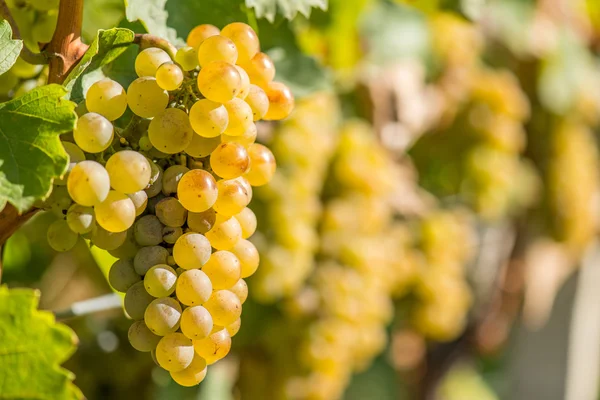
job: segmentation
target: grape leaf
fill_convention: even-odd
[[[83,100],[84,95],[91,84],[98,80],[97,73],[101,73],[100,68],[110,63],[119,57],[122,53],[126,51],[129,45],[133,43],[134,38],[134,34],[132,30],[121,28],[114,28],[107,30],[99,30],[96,38],[80,61],[67,77],[64,82],[65,87],[70,91],[70,99],[76,102]]]
[[[177,37],[177,32],[167,24],[168,13],[165,8],[167,0],[125,0],[126,12],[127,19],[131,22],[138,20],[142,23],[149,33],[163,38],[168,40],[175,45],[183,45],[184,41]],[[196,2],[204,2],[204,0]]]
[[[64,99],[66,91],[62,86],[53,84],[37,88],[22,96],[0,105],[0,204],[7,201],[14,205],[20,213],[30,208],[36,200],[46,198],[51,188],[53,179],[63,174],[67,167],[68,158],[58,136],[73,129],[76,119],[73,103]]]
[[[327,10],[328,6],[328,0],[245,0],[246,6],[254,9],[255,13],[258,18],[264,18],[273,23],[278,12],[289,20],[291,20],[299,13],[309,18],[312,8],[319,8],[322,10]]]
[[[80,399],[84,396],[72,382],[73,374],[59,366],[76,350],[77,338],[72,330],[64,324],[56,323],[54,317],[51,313],[37,310],[39,291],[28,289],[10,289],[0,286],[0,399],[26,399],[53,400]]]
[[[12,29],[7,20],[2,20],[0,23],[0,75],[9,70],[15,62],[18,57],[23,46],[23,42],[20,40],[12,40]]]

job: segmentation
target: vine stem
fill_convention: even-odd
[[[21,58],[25,61],[31,64],[48,64],[48,59],[45,53],[42,52],[38,53],[32,52],[24,43],[20,53]],[[0,16],[7,20],[10,25],[12,29],[13,35],[13,39],[22,39],[19,28],[10,11],[5,1],[6,0],[0,0]]]

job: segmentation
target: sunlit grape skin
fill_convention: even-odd
[[[231,136],[240,136],[250,128],[253,122],[253,112],[250,106],[243,100],[239,98],[235,98],[223,104],[228,113],[229,121],[227,128],[224,133]]]
[[[185,153],[193,157],[201,158],[210,155],[214,150],[221,142],[222,137],[217,136],[213,138],[209,138],[203,137],[199,135],[193,135],[191,143],[185,148]]]
[[[135,62],[135,69],[138,77],[155,77],[157,70],[163,63],[169,62],[172,60],[164,50],[154,47],[143,49],[137,56]]]
[[[108,119],[97,113],[90,112],[85,114],[79,118],[73,132],[74,138],[77,145],[83,150],[89,153],[98,153],[104,151],[111,145],[114,134],[113,126]]]
[[[125,91],[121,85],[115,81],[107,78],[106,78],[94,83],[88,90],[86,94],[86,106],[89,112],[94,112],[102,115],[110,121],[112,121],[123,115],[127,107],[127,96]]]
[[[150,123],[148,130],[148,136],[153,146],[164,153],[173,154],[183,151],[190,143],[194,134],[187,114],[183,110],[175,108],[168,108],[158,114]]]
[[[184,71],[190,71],[194,69],[198,66],[198,58],[196,50],[190,46],[185,47],[181,48],[176,52],[175,61],[179,64]]]
[[[113,232],[119,232],[124,231],[133,225],[136,214],[135,206],[129,197],[122,193],[113,190],[108,193],[108,195],[105,200],[100,203],[95,205],[94,209],[96,216],[96,220],[98,224],[108,231]]]
[[[213,319],[213,324],[220,326],[226,326],[233,322],[240,317],[242,310],[241,300],[233,292],[226,290],[218,290],[213,292],[213,294],[209,300],[204,303],[204,307],[210,312]]]
[[[221,104],[207,99],[201,99],[192,106],[189,113],[189,120],[194,131],[199,135],[206,138],[216,137],[225,131],[229,120],[227,109]]]
[[[197,26],[191,30],[188,36],[186,41],[187,45],[197,50],[201,43],[208,37],[220,34],[220,30],[213,25],[207,24],[203,24]]]
[[[112,155],[108,160],[106,164],[106,169],[109,175],[111,182],[111,186],[118,191],[127,194],[131,194],[143,190],[148,184],[151,176],[151,168],[147,159],[139,153],[131,150],[123,150]]]
[[[214,290],[228,289],[234,285],[241,277],[241,271],[240,262],[234,254],[228,251],[221,250],[213,253],[202,269],[211,280]]]
[[[195,212],[202,212],[212,207],[217,198],[218,194],[215,180],[211,174],[202,170],[191,170],[184,175],[179,182],[177,189],[178,198],[181,203],[188,211]]]
[[[275,78],[275,67],[273,62],[269,56],[264,53],[259,52],[250,60],[240,64],[241,67],[244,68],[248,75],[251,83],[264,88]]]
[[[270,82],[266,88],[266,93],[269,100],[269,106],[268,110],[264,116],[264,120],[280,120],[285,118],[290,115],[294,107],[294,98],[290,89],[282,83],[278,82]]]
[[[206,338],[211,332],[213,328],[213,324],[212,317],[208,311],[202,306],[193,306],[185,309],[182,314],[181,323],[181,330],[186,337],[196,340]]]
[[[233,142],[221,143],[211,154],[210,159],[211,168],[218,176],[224,179],[233,179],[238,177],[245,173],[250,165],[250,159],[247,150],[240,144]]]
[[[180,67],[175,64],[171,63],[164,63],[157,69],[156,74],[156,79],[158,86],[165,90],[172,91],[176,90],[180,87],[182,83],[184,78],[183,73]]]
[[[211,253],[211,243],[202,234],[190,232],[181,236],[177,241],[173,249],[173,256],[180,268],[187,269],[201,268],[209,260]]]
[[[226,37],[219,35],[214,35],[205,39],[200,45],[197,50],[199,66],[204,67],[214,61],[222,61],[231,64],[235,64],[238,57],[238,51],[233,41]]]
[[[244,100],[246,101],[251,108],[253,112],[253,117],[254,121],[260,120],[264,117],[267,112],[269,108],[269,99],[267,95],[263,89],[257,85],[251,84],[248,91],[248,94]]]
[[[242,87],[242,82],[240,74],[234,65],[221,61],[215,61],[208,64],[200,70],[197,80],[198,88],[202,94],[208,99],[220,103],[224,103],[233,99],[238,94]]]
[[[276,169],[276,163],[272,152],[266,147],[257,143],[255,143],[248,147],[248,152],[250,160],[250,168],[244,176],[249,181],[252,186],[261,186],[267,184],[272,178]]]
[[[191,387],[195,386],[199,384],[203,381],[206,376],[207,372],[207,365],[205,360],[200,356],[196,354],[193,359],[191,364],[188,367],[181,371],[174,372],[170,372],[172,379],[180,385],[186,387]]]
[[[246,62],[256,55],[260,50],[260,46],[258,37],[253,29],[249,25],[238,22],[227,24],[221,31],[221,35],[230,38],[235,44],[238,50],[238,63],[242,63]]]
[[[191,364],[194,357],[194,349],[192,345],[192,341],[186,337],[181,333],[168,333],[158,342],[156,349],[156,357],[160,366],[170,372],[178,372],[183,370]]]
[[[144,118],[152,118],[157,115],[167,107],[169,99],[168,92],[159,87],[154,77],[145,76],[138,78],[131,83],[128,88],[127,93],[128,106],[134,114]]]
[[[238,180],[221,180],[217,182],[218,196],[217,200],[213,206],[214,210],[218,213],[225,216],[232,216],[239,213],[247,206],[251,199],[250,194],[244,186]]]
[[[240,224],[234,217],[226,217],[218,214],[215,222],[212,227],[205,235],[215,249],[220,250],[229,250],[241,239],[242,231]]]
[[[105,200],[110,190],[110,179],[108,173],[102,165],[94,161],[86,160],[77,164],[72,170],[67,181],[67,186],[69,194],[74,201],[79,204],[85,206],[93,206]]]

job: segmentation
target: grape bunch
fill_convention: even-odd
[[[196,385],[204,379],[206,367],[228,354],[232,338],[240,330],[242,305],[249,294],[245,279],[256,272],[259,261],[257,249],[248,239],[256,229],[256,215],[247,207],[252,197],[252,186],[262,186],[270,181],[276,169],[274,156],[268,148],[255,142],[257,132],[255,122],[261,119],[278,120],[288,116],[294,105],[293,95],[285,85],[273,81],[275,70],[271,59],[260,51],[257,34],[245,23],[232,23],[221,30],[211,25],[201,25],[192,30],[187,40],[188,46],[178,50],[173,60],[167,51],[157,47],[147,47],[140,52],[135,61],[136,78],[126,90],[118,83],[105,77],[90,86],[84,102],[78,108],[79,117],[70,141],[62,142],[70,158],[68,172],[55,184],[51,197],[44,203],[61,217],[49,227],[47,235],[50,246],[59,251],[71,250],[81,236],[118,258],[109,271],[109,281],[115,290],[125,293],[124,309],[133,322],[129,331],[130,344],[139,351],[151,352],[158,365],[169,371],[174,380],[184,386]],[[123,117],[128,107],[134,115],[125,129],[118,129],[115,122]]]

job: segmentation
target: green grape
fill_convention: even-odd
[[[162,231],[163,237],[163,241],[166,243],[170,244],[174,244],[183,233],[183,229],[180,227],[173,227],[165,226]],[[170,261],[168,265],[171,265]]]
[[[144,320],[149,329],[154,333],[158,335],[163,336],[176,331],[179,327],[180,319],[182,311],[180,303],[175,299],[168,297],[163,297],[153,300],[147,307],[144,314]]]
[[[154,297],[166,297],[171,295],[175,290],[175,286],[177,279],[177,275],[174,269],[166,264],[160,264],[154,266],[148,270],[144,277],[144,284],[147,292]]]
[[[198,88],[204,97],[215,102],[224,103],[233,99],[240,91],[242,82],[240,75],[234,65],[221,61],[215,61],[208,64],[201,69],[197,79]]]
[[[178,266],[187,270],[202,267],[209,259],[211,252],[211,245],[205,236],[201,234],[191,232],[184,234],[178,239],[173,248],[173,256]]]
[[[264,53],[260,52],[248,61],[239,64],[243,68],[244,68],[248,75],[251,83],[264,88],[272,81],[275,75],[275,67],[273,62],[269,56]]]
[[[241,238],[242,231],[239,223],[234,217],[225,217],[217,214],[215,223],[211,229],[206,233],[206,237],[210,242],[213,247],[219,250],[228,250],[234,247],[234,246]]]
[[[145,289],[143,280],[132,285],[125,294],[124,299],[124,308],[127,314],[134,320],[143,320],[145,311],[154,299]]]
[[[35,9],[41,11],[46,11],[55,10],[59,8],[59,0],[28,0],[28,3]]]
[[[76,164],[82,161],[86,160],[85,154],[83,152],[78,146],[72,143],[68,142],[61,142],[66,152],[69,157],[69,164],[66,172],[60,179],[56,179],[54,183],[58,185],[66,185],[69,174]]]
[[[213,324],[220,326],[225,326],[232,323],[241,316],[242,306],[240,299],[232,292],[228,290],[218,290],[213,292],[212,296],[204,303],[204,307],[209,311],[213,319]]]
[[[205,39],[200,45],[197,50],[198,60],[200,67],[205,67],[210,63],[216,61],[225,62],[231,64],[235,64],[237,60],[238,54],[235,44],[228,38],[218,35],[214,35]]]
[[[240,262],[234,254],[228,251],[215,251],[210,257],[202,269],[210,279],[214,289],[228,289],[234,285],[241,278],[241,271]]]
[[[220,30],[216,27],[212,25],[208,24],[201,24],[192,29],[188,35],[186,42],[188,46],[197,49],[204,40],[209,37],[220,34]]]
[[[124,231],[133,225],[136,216],[134,203],[125,194],[112,190],[111,190],[104,201],[94,206],[94,210],[97,223],[105,229],[112,232],[119,232]]]
[[[213,333],[212,333],[206,338],[198,340],[193,340],[193,345],[196,353],[206,361],[206,363],[210,365],[223,358],[228,354],[231,348],[231,337],[226,329],[222,329]]]
[[[25,79],[30,79],[38,75],[42,71],[43,67],[42,65],[36,65],[30,64],[25,61],[20,57],[18,57],[13,65],[10,70],[10,73],[20,78]]]
[[[193,306],[185,309],[182,314],[180,327],[183,334],[190,339],[204,339],[210,334],[213,328],[213,322],[210,314],[203,306]]]
[[[256,248],[253,243],[245,239],[240,239],[230,250],[238,259],[240,261],[241,275],[242,278],[246,278],[254,274],[258,268],[260,259],[258,250]]]
[[[190,170],[186,166],[180,165],[173,165],[165,170],[162,177],[162,192],[166,195],[170,195],[177,192],[178,185],[181,178]]]
[[[110,232],[99,226],[95,225],[92,232],[91,241],[94,245],[101,249],[110,251],[116,249],[125,243],[127,236],[127,232]]]
[[[191,269],[180,274],[176,286],[176,295],[178,300],[183,304],[189,306],[195,306],[203,304],[209,299],[212,294],[213,289],[211,281],[207,275],[202,271],[198,269]]]
[[[146,192],[143,190],[141,190],[136,192],[128,194],[128,196],[132,201],[135,207],[136,212],[136,216],[140,216],[145,210],[147,206],[148,202],[148,196]]]
[[[258,143],[254,143],[248,147],[248,153],[250,161],[250,167],[244,176],[252,186],[262,186],[270,182],[276,170],[276,163],[272,152],[266,147]]]
[[[84,234],[92,231],[94,224],[94,212],[93,208],[89,207],[82,206],[77,204],[73,204],[68,210],[66,216],[66,220],[69,227],[72,231],[80,234]]]
[[[207,156],[211,154],[214,150],[221,142],[221,138],[217,137],[211,138],[206,138],[196,134],[194,134],[190,145],[185,149],[185,153],[193,157],[198,158],[202,158]]]
[[[178,372],[183,370],[191,365],[195,354],[193,345],[191,340],[181,333],[169,333],[162,338],[159,342],[156,349],[156,357],[160,366],[166,370],[172,372]]]
[[[108,173],[102,165],[94,161],[89,161],[85,160],[75,165],[71,171],[67,180],[68,193],[75,202],[83,206],[93,206],[100,203],[106,199],[110,190],[110,179]]]
[[[247,62],[255,56],[260,50],[260,46],[258,37],[254,30],[249,25],[239,22],[235,22],[229,24],[222,29],[221,35],[231,39],[237,48],[238,52],[238,63],[243,63]]]
[[[134,227],[134,233],[135,241],[141,246],[154,246],[160,244],[162,241],[162,233],[163,225],[155,215],[146,215],[136,221]]]
[[[212,228],[215,223],[216,219],[216,212],[212,208],[202,212],[198,213],[188,212],[187,224],[189,228],[198,233],[204,234]]]
[[[150,47],[143,50],[138,54],[135,60],[135,70],[139,78],[140,77],[155,77],[158,69],[163,63],[171,62],[171,59],[165,51],[159,48]]]
[[[73,202],[69,194],[67,189],[63,186],[53,186],[51,194],[45,203],[49,205],[52,210],[59,218],[63,218],[67,213]]]
[[[222,104],[206,99],[201,99],[192,106],[189,113],[189,120],[194,131],[199,135],[206,138],[218,137],[222,133],[225,131],[229,120],[227,110]]]
[[[151,169],[150,164],[146,158],[141,154],[135,151],[129,150],[123,150],[112,155],[108,160],[106,164],[106,169],[109,175],[112,187],[116,190],[125,194],[129,194],[137,192],[146,188],[149,183],[151,176]]]
[[[180,227],[184,225],[186,221],[187,217],[187,211],[176,198],[172,197],[166,197],[156,204],[155,209],[156,215],[162,224],[168,227]]]
[[[253,123],[253,112],[249,105],[243,100],[239,98],[235,98],[223,104],[228,114],[229,122],[224,133],[230,136],[239,136],[244,134],[250,128]]]
[[[238,318],[238,319],[231,324],[230,324],[225,327],[228,332],[230,336],[230,337],[234,337],[239,331],[241,327],[241,318]]]
[[[154,77],[141,77],[133,81],[129,86],[127,90],[127,98],[129,107],[133,113],[143,118],[152,118],[165,110],[169,102],[169,97],[168,92],[158,86]]]
[[[85,100],[87,109],[91,112],[97,113],[103,116],[111,122],[122,116],[127,108],[127,94],[121,85],[117,82],[109,78],[105,78],[98,81],[91,85],[86,94]]]
[[[146,134],[139,139],[138,144],[140,150],[145,151],[149,151],[154,148],[148,136]]]
[[[58,10],[53,9],[45,13],[40,13],[34,24],[31,28],[31,32],[32,40],[37,43],[49,43],[51,40],[54,33],[57,22],[58,16]]]
[[[162,192],[162,183],[163,171],[161,167],[155,163],[150,161],[151,171],[151,177],[149,186],[145,189],[144,189],[146,193],[150,199],[154,198]],[[149,206],[150,208],[150,201]]]
[[[146,274],[149,269],[156,265],[163,264],[167,264],[169,253],[167,249],[161,246],[147,246],[139,249],[135,255],[133,261],[133,265],[136,273],[142,276]]]
[[[250,202],[251,198],[246,188],[239,180],[221,180],[217,182],[218,198],[212,208],[219,214],[225,216],[232,216],[241,212]]]
[[[188,46],[186,47],[180,48],[177,52],[175,57],[175,61],[179,64],[184,71],[190,71],[195,69],[198,65],[198,58],[196,50],[192,47]]]
[[[233,179],[243,175],[247,171],[250,166],[250,159],[247,150],[240,144],[233,142],[221,143],[211,154],[210,159],[210,164],[215,174],[224,179]]]
[[[245,70],[241,67],[236,65],[236,69],[237,69],[240,75],[241,79],[241,85],[239,93],[236,96],[237,98],[244,99],[248,96],[250,88],[251,82],[250,84],[250,79],[248,75]]]
[[[250,107],[253,113],[253,120],[256,121],[262,119],[266,114],[269,108],[269,99],[265,91],[260,87],[256,85],[251,84],[248,90],[248,94],[244,100]]]
[[[289,116],[294,107],[295,103],[293,95],[290,89],[282,83],[278,82],[270,82],[265,90],[269,100],[269,107],[267,112],[264,116],[264,120],[281,120]]]
[[[180,385],[186,387],[192,387],[198,385],[205,379],[207,372],[207,365],[205,359],[198,355],[196,353],[190,365],[186,368],[181,371],[174,372],[170,372],[170,375],[173,380]]]
[[[86,114],[85,114],[79,118],[73,131],[73,134],[75,142],[83,151],[90,153],[98,153],[107,149],[112,143],[114,135],[114,131],[112,123],[107,119],[101,115],[96,113],[91,112]]]
[[[247,239],[255,233],[257,226],[257,219],[255,214],[250,208],[246,207],[240,212],[234,216],[239,223],[242,230],[242,238]]]
[[[173,108],[168,108],[156,116],[150,123],[148,130],[148,136],[153,146],[157,149],[167,154],[174,154],[183,151],[191,142],[194,132],[191,127],[189,118],[185,112],[179,109]]]
[[[116,290],[120,292],[126,292],[133,285],[141,280],[141,278],[135,271],[131,260],[122,259],[116,261],[110,268],[108,276],[108,280],[111,286]]]
[[[125,258],[129,259],[134,257],[136,255],[140,248],[136,242],[134,236],[133,232],[133,228],[131,228],[126,231],[126,238],[123,244],[117,248],[113,250],[109,250],[109,252],[113,257],[118,258]]]
[[[128,333],[128,339],[132,347],[137,350],[141,352],[149,352],[156,349],[158,343],[161,339],[161,337],[151,332],[147,327],[143,321],[135,321],[130,327]]]
[[[211,174],[203,170],[196,169],[189,171],[183,175],[177,187],[177,193],[179,201],[188,211],[195,212],[201,212],[205,211],[211,207],[217,199],[218,193],[215,180]]]
[[[79,238],[79,235],[71,230],[68,225],[66,221],[61,219],[53,222],[49,227],[47,231],[47,240],[50,246],[56,251],[62,252],[67,251],[73,248],[76,244]]]
[[[248,128],[242,135],[236,136],[232,136],[225,134],[225,133],[221,135],[221,143],[234,142],[240,144],[247,149],[248,147],[256,141],[257,135],[257,128],[255,123],[251,123]]]
[[[170,91],[174,91],[180,87],[184,79],[183,72],[179,66],[173,63],[163,63],[158,69],[156,73],[156,80],[158,85],[163,89]]]

